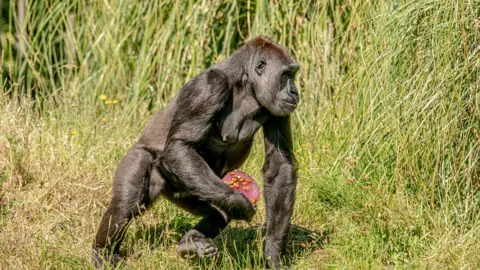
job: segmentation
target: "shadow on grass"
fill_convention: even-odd
[[[198,218],[185,216],[177,216],[170,221],[156,224],[152,225],[140,225],[133,237],[134,238],[129,240],[136,242],[139,241],[143,241],[147,245],[150,250],[168,246],[177,245],[183,235],[190,229],[198,222]],[[131,251],[126,251],[126,256],[131,255]]]
[[[255,268],[265,265],[263,254],[262,245],[265,227],[256,225],[248,228],[227,228],[220,239],[221,243],[219,245],[221,254],[217,260],[218,265],[223,265],[222,259],[229,259],[233,261],[236,269]],[[308,256],[316,250],[321,248],[328,240],[330,232],[323,232],[311,230],[300,226],[292,225],[291,231],[290,242],[285,255],[283,264],[288,267],[292,265],[297,259]]]
[[[203,268],[206,266],[209,268],[223,268],[228,265],[236,269],[257,268],[265,264],[263,257],[262,245],[264,232],[264,226],[254,225],[246,228],[228,226],[215,240],[219,250],[219,255],[212,259],[193,259],[188,261],[192,268]],[[139,229],[132,240],[136,241],[141,240],[145,242],[151,250],[171,246],[176,246],[182,235],[195,225],[198,219],[178,216],[171,222],[158,224],[144,227]],[[308,256],[316,250],[320,249],[327,242],[331,232],[325,231],[316,231],[295,225],[292,225],[291,234],[291,240],[284,261],[284,265],[289,266],[295,263],[295,260]],[[125,255],[141,256],[141,254],[134,255],[134,250],[129,250]]]

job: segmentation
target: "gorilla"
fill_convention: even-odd
[[[268,267],[280,268],[281,255],[285,252],[294,204],[297,179],[289,116],[297,106],[300,98],[293,79],[300,66],[285,49],[268,38],[260,36],[248,42],[226,59],[202,72],[186,83],[164,109],[153,116],[140,138],[127,153],[120,162],[114,176],[112,199],[101,221],[93,247],[93,260],[96,268],[106,264],[118,265],[121,261],[119,251],[125,232],[131,219],[150,206],[160,195],[191,213],[202,217],[198,224],[185,234],[178,244],[177,251],[181,256],[211,257],[219,251],[212,240],[234,219],[250,221],[257,208],[243,195],[222,182],[221,178],[229,172],[240,167],[250,153],[255,133],[262,127],[264,140],[265,160],[263,165],[264,195],[266,206],[266,228],[264,242],[264,256]]]

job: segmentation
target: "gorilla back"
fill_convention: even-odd
[[[158,112],[148,124],[139,140],[127,153],[118,166],[114,178],[112,199],[101,221],[94,244],[93,259],[97,268],[106,263],[116,265],[120,262],[119,249],[130,220],[152,204],[161,195],[189,212],[203,217],[201,221],[183,236],[179,243],[177,250],[181,256],[195,255],[201,257],[213,256],[219,251],[211,239],[218,235],[228,224],[231,219],[250,220],[257,210],[245,196],[225,185],[221,180],[226,173],[241,166],[248,156],[256,133],[262,126],[266,156],[263,168],[264,180],[264,194],[266,206],[266,232],[264,246],[264,254],[268,265],[278,268],[288,239],[288,232],[295,199],[296,175],[296,166],[293,154],[289,114],[294,111],[299,101],[299,96],[294,83],[295,75],[299,68],[286,49],[264,37],[257,37],[243,46],[230,57],[199,74],[185,85],[163,111]]]

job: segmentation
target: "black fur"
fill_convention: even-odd
[[[286,246],[295,197],[296,177],[296,167],[293,154],[289,115],[296,107],[299,97],[293,81],[299,67],[286,50],[265,37],[257,37],[235,52],[231,57],[199,74],[185,85],[164,110],[156,114],[146,128],[138,142],[132,147],[121,161],[115,174],[112,200],[103,217],[95,239],[93,259],[96,266],[100,267],[106,262],[116,265],[120,261],[119,248],[126,230],[131,219],[149,206],[160,195],[194,214],[203,216],[202,220],[180,240],[177,251],[182,255],[213,256],[219,251],[211,240],[225,228],[231,219],[251,220],[256,210],[246,197],[222,183],[221,178],[228,172],[239,167],[246,159],[250,151],[255,133],[263,126],[266,158],[263,169],[265,183],[264,194],[266,205],[266,231],[264,247],[264,254],[269,265],[276,268],[280,267],[280,258]]]

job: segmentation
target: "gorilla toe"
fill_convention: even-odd
[[[205,238],[188,238],[186,239],[182,239],[177,248],[177,251],[182,258],[196,258],[194,257],[203,258],[207,258],[215,256],[218,252],[218,248],[211,239]]]

